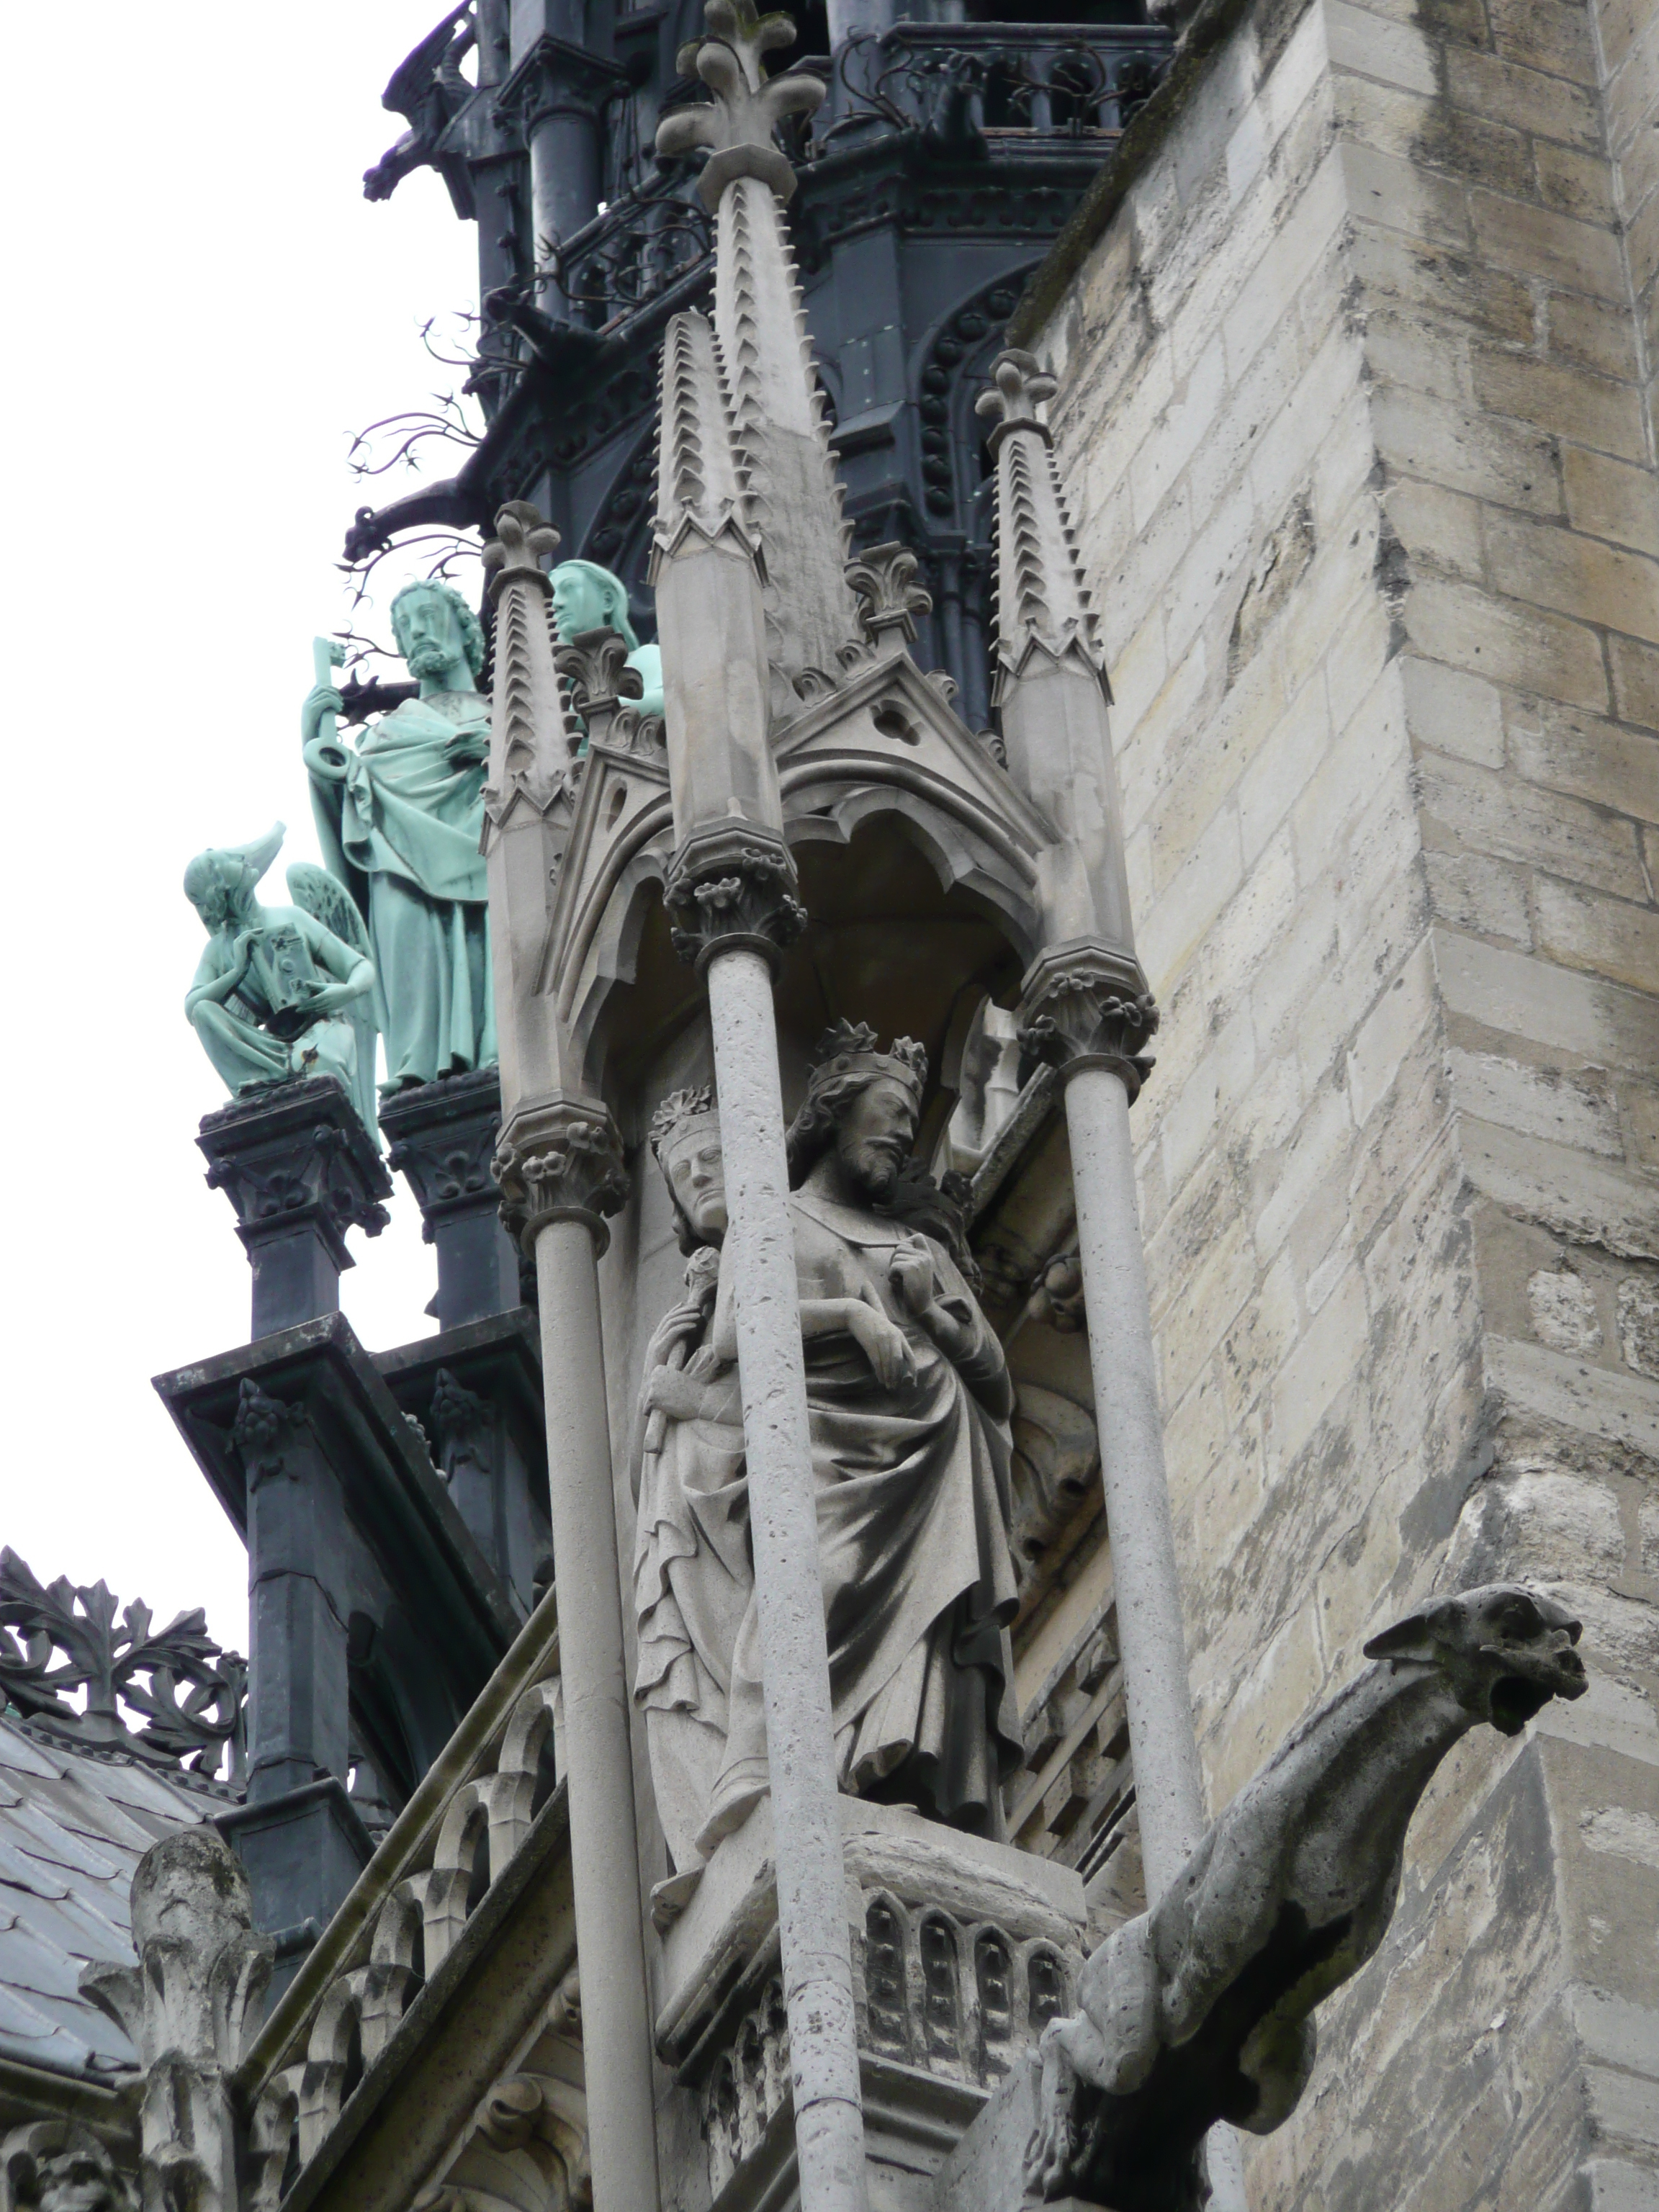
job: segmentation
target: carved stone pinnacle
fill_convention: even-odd
[[[699,180],[699,194],[713,212],[726,184],[741,176],[756,176],[787,203],[795,191],[795,172],[772,140],[776,127],[789,114],[813,114],[825,96],[826,88],[819,78],[788,73],[766,77],[763,54],[793,43],[797,31],[793,17],[781,12],[760,15],[750,0],[707,0],[704,12],[707,36],[681,47],[676,63],[682,76],[699,77],[712,93],[710,102],[674,110],[658,124],[657,151],[671,157],[708,147],[711,156]]]
[[[807,919],[806,910],[795,896],[796,874],[787,848],[748,829],[702,836],[676,857],[665,885],[664,897],[670,918],[672,942],[678,957],[696,964],[700,974],[715,952],[739,944],[761,952],[776,971],[781,950],[800,935]]]
[[[550,560],[561,542],[559,532],[547,522],[531,501],[512,501],[504,505],[496,516],[495,536],[483,545],[483,563],[489,576],[488,594],[492,605],[508,580],[528,582],[550,598],[551,582],[543,563]]]
[[[1046,445],[1052,441],[1048,428],[1036,415],[1036,406],[1052,398],[1058,387],[1055,377],[1042,368],[1035,356],[1026,351],[1011,349],[1000,354],[992,366],[992,385],[975,401],[975,413],[993,422],[988,441],[994,457],[1003,438],[1017,428],[1034,431]]]

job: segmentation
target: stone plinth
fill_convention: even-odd
[[[1073,1869],[938,1825],[909,1810],[842,1799],[843,1846],[872,2206],[906,2203],[943,2161],[1005,2076],[1024,2070],[1024,2057],[1048,2021],[1069,2010],[1084,1955],[1084,1884]],[[765,1802],[715,1852],[680,1916],[665,1929],[656,2031],[659,2052],[697,2096],[714,2202],[721,2208],[792,2202],[789,2051],[780,1972],[771,1808]]]
[[[333,1077],[318,1077],[251,1092],[202,1120],[198,1141],[209,1163],[208,1183],[225,1191],[233,1206],[252,1274],[251,1336],[254,1340],[338,1309],[340,1273],[354,1264],[344,1235],[353,1226],[376,1236],[389,1218],[381,1201],[391,1195],[392,1182],[343,1088]]]
[[[427,1310],[446,1330],[515,1308],[522,1303],[519,1254],[498,1218],[500,1194],[489,1168],[501,1119],[499,1074],[491,1067],[404,1090],[383,1102],[380,1116],[390,1145],[389,1164],[405,1176],[422,1210],[425,1241],[435,1248],[438,1291]]]

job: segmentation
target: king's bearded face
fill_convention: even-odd
[[[879,1203],[891,1197],[902,1170],[913,1148],[917,1117],[915,1101],[910,1089],[896,1079],[882,1076],[867,1085],[839,1110],[834,1141],[837,1159],[848,1181]]]

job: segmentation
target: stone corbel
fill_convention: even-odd
[[[1103,946],[1060,947],[1040,958],[1028,975],[1020,1010],[1021,1082],[1039,1063],[1054,1066],[1065,1079],[1085,1068],[1103,1068],[1120,1077],[1132,1105],[1155,1063],[1145,1048],[1158,1028],[1160,1014],[1137,963]]]
[[[782,950],[799,936],[806,923],[806,910],[795,895],[798,879],[787,848],[749,827],[696,836],[676,855],[663,891],[675,952],[702,972],[715,952],[739,945],[758,951],[776,973]]]
[[[575,1218],[589,1229],[599,1255],[608,1248],[609,1233],[604,1217],[617,1212],[626,1202],[629,1183],[619,1134],[608,1109],[592,1101],[567,1097],[524,1110],[514,1119],[495,1158],[492,1168],[501,1193],[502,1221],[526,1254],[534,1255],[537,1235],[550,1222]]]
[[[304,1406],[279,1401],[261,1389],[251,1377],[243,1377],[231,1431],[232,1440],[242,1461],[250,1492],[266,1481],[283,1478],[297,1481],[304,1472],[294,1458],[295,1447],[310,1439],[310,1421]]]

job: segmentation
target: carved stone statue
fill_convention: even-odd
[[[556,564],[550,572],[555,623],[561,643],[569,644],[586,632],[606,628],[615,630],[629,647],[626,665],[641,677],[642,693],[634,705],[641,717],[660,716],[665,709],[661,651],[655,643],[641,645],[630,621],[626,586],[612,573],[587,560],[574,560]]]
[[[141,1858],[131,1881],[132,1938],[137,1964],[95,1961],[82,1969],[81,1990],[121,2026],[137,2048],[145,2076],[139,2107],[141,2197],[147,2212],[185,2205],[200,2212],[252,2212],[282,2172],[246,2176],[256,2185],[245,2194],[240,2184],[250,2160],[240,2154],[233,2079],[258,2024],[276,1950],[271,1936],[253,1931],[251,1892],[243,1868],[210,1823],[163,1838]]]
[[[285,832],[279,823],[265,837],[240,848],[209,849],[191,860],[183,886],[210,934],[185,1001],[185,1012],[214,1066],[233,1095],[318,1074],[334,1074],[346,1088],[372,1136],[375,1134],[374,1027],[370,1004],[376,974],[362,917],[345,890],[318,867],[298,863],[286,872],[293,907],[264,908],[255,897],[256,887],[277,856]]]
[[[1266,2135],[1289,2118],[1308,2083],[1316,2051],[1313,2009],[1362,1966],[1382,1942],[1398,1897],[1407,1827],[1435,1770],[1461,1737],[1484,1722],[1513,1736],[1553,1698],[1577,1698],[1588,1686],[1575,1620],[1553,1601],[1522,1586],[1495,1584],[1433,1602],[1364,1646],[1375,1663],[1296,1732],[1210,1828],[1158,1905],[1114,1932],[1083,1969],[1078,2016],[1053,2022],[1042,2038],[1038,2126],[1027,2156],[1027,2185],[1047,2200],[1074,2196],[1126,2212],[1197,2212],[1206,2197],[1199,2146],[1218,2120]]]
[[[1007,1632],[1017,1603],[1008,1542],[1011,1389],[999,1345],[946,1242],[937,1194],[901,1174],[911,1153],[927,1068],[921,1048],[904,1038],[883,1054],[872,1030],[842,1023],[827,1035],[790,1137],[792,1199],[837,1748],[842,1788],[999,1838],[1002,1784],[1022,1757]],[[746,1486],[731,1282],[722,1271],[712,1293],[702,1262],[683,1304],[664,1318],[647,1352],[636,1595],[641,1625],[638,1700],[646,1707],[658,1792],[678,1867],[696,1866],[768,1790],[759,1634],[748,1548]],[[678,1094],[660,1109],[653,1136],[688,1243],[713,1246],[725,1232],[714,1107],[706,1094]]]
[[[319,834],[329,867],[366,913],[376,974],[375,1010],[386,1042],[386,1091],[495,1064],[497,1058],[490,972],[485,865],[479,850],[489,734],[489,703],[477,690],[485,646],[478,620],[457,592],[440,581],[404,586],[392,604],[392,629],[420,694],[374,722],[354,750],[334,738],[332,718],[344,708],[341,694],[325,681],[313,687],[302,708],[302,732]]]

